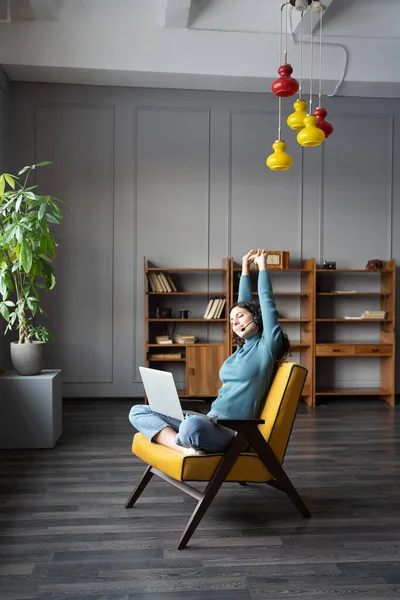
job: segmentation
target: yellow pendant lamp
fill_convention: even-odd
[[[305,127],[297,134],[297,140],[300,145],[304,147],[312,147],[321,145],[325,138],[324,132],[320,129],[316,127],[317,117],[313,115],[307,115],[304,119],[304,123]]]
[[[276,171],[281,171],[288,170],[292,164],[293,159],[290,155],[285,152],[286,147],[286,143],[282,140],[276,140],[272,145],[274,152],[266,160],[266,164],[271,170]]]
[[[303,122],[307,115],[306,110],[307,106],[307,102],[303,99],[299,99],[294,102],[294,107],[295,111],[288,116],[287,121],[288,126],[293,130],[302,130],[305,126]]]
[[[312,95],[313,79],[312,75],[313,65],[313,10],[311,10],[311,29],[310,36],[311,40],[310,45],[310,91],[309,112],[304,119],[304,123],[305,127],[297,134],[297,140],[300,145],[304,147],[315,147],[321,145],[325,138],[324,132],[320,129],[316,127],[317,119],[312,113]]]

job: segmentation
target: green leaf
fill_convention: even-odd
[[[29,297],[27,300],[27,304],[29,308],[33,314],[36,312],[37,307],[35,302],[33,302]]]
[[[5,229],[2,241],[3,246],[5,246],[9,244],[9,243],[14,237],[16,226],[15,224],[11,224],[6,228]]]
[[[46,166],[52,164],[52,161],[43,161],[41,162],[34,165],[33,164],[33,168],[42,166]]]
[[[0,197],[2,197],[4,196],[5,182],[4,175],[1,175],[0,178]]]
[[[22,194],[18,194],[20,195],[18,196],[15,208],[16,211],[19,212],[22,200],[23,200],[23,198]]]
[[[27,243],[25,238],[24,238],[21,244],[21,250],[20,259],[25,273],[29,273],[31,269],[32,265],[32,250],[29,244]]]
[[[18,175],[22,175],[24,173],[28,170],[31,169],[31,166],[26,166],[18,172]]]
[[[50,235],[47,239],[47,245],[48,251],[51,257],[54,258],[55,256],[55,251],[53,243],[51,238]]]
[[[0,313],[4,319],[8,322],[9,318],[9,312],[8,308],[4,302],[1,302],[0,305]]]
[[[46,209],[46,205],[43,203],[40,207],[37,218],[40,222],[41,221],[45,213]]]
[[[18,241],[18,242],[22,243],[23,231],[20,225],[19,224],[16,228],[16,237]]]
[[[51,214],[46,214],[45,217],[46,220],[50,222],[55,224],[59,224],[59,219],[58,219]]]
[[[7,173],[4,173],[4,177],[9,186],[13,189],[15,189],[15,180],[14,176],[11,175]]]
[[[48,234],[49,233],[49,229],[46,223],[43,220],[39,222],[39,224],[40,228],[44,234]]]
[[[50,281],[50,285],[48,289],[50,290],[54,288],[56,284],[56,279],[53,272],[52,274],[51,272]]]
[[[62,215],[60,209],[55,201],[51,199],[51,197],[50,196],[49,203],[54,214],[58,219],[60,222],[62,219]]]

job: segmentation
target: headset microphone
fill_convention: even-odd
[[[255,322],[254,320],[252,321],[250,321],[247,325],[240,329],[241,332],[245,331],[248,326],[252,323]]]

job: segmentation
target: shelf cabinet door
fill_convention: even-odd
[[[217,396],[219,390],[222,385],[218,375],[221,366],[226,358],[226,346],[222,345],[212,346],[202,345],[188,346],[186,351],[187,387],[187,394],[191,396]]]

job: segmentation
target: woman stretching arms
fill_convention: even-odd
[[[266,250],[249,251],[242,259],[242,273],[239,286],[238,302],[231,307],[230,320],[235,340],[238,346],[236,350],[223,364],[220,370],[220,378],[223,384],[207,415],[186,415],[183,421],[153,412],[148,405],[134,405],[130,411],[129,419],[133,426],[150,440],[187,454],[224,451],[230,443],[236,432],[215,423],[215,419],[250,419],[259,418],[266,395],[272,381],[276,365],[283,361],[291,350],[287,336],[283,333],[279,324],[271,282],[266,266]],[[253,300],[249,266],[254,262],[258,267],[258,301]]]

